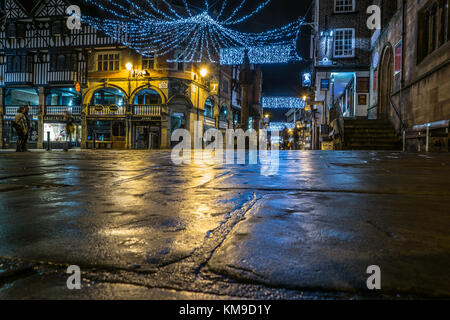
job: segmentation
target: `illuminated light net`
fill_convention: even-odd
[[[175,7],[165,0],[158,7],[150,0],[83,0],[88,4],[96,6],[106,15],[102,18],[82,15],[82,20],[115,40],[145,56],[157,55],[174,57],[167,60],[169,62],[199,62],[209,61],[216,64],[220,56],[220,63],[228,65],[235,64],[242,64],[244,59],[244,52],[248,51],[251,63],[283,63],[302,59],[297,53],[297,42],[304,19],[299,19],[294,22],[273,30],[257,33],[240,32],[232,27],[244,22],[259,12],[269,4],[272,0],[267,0],[263,2],[249,14],[240,15],[246,4],[244,0],[236,7],[228,17],[223,16],[228,3],[224,0],[215,19],[209,13],[210,7],[207,0],[205,2],[203,12],[193,8],[187,1],[183,0],[183,6]]]
[[[263,97],[262,100],[262,105],[263,109],[303,109],[305,106],[305,102],[303,99],[294,97]]]

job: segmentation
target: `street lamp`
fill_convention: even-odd
[[[200,71],[201,78],[202,76],[203,78],[207,76],[208,72],[208,69],[206,68],[202,68]]]
[[[126,64],[126,69],[129,71],[131,71],[133,67],[133,64],[129,62],[129,63]]]

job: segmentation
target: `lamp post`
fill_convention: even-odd
[[[127,111],[126,114],[127,114],[126,117],[127,118],[126,125],[126,130],[127,134],[126,141],[126,148],[129,149],[131,148],[131,124],[129,120],[129,116]],[[133,68],[133,64],[130,62],[129,61],[126,65],[126,69],[128,70],[128,100],[132,99],[131,98],[131,73]],[[126,110],[128,109],[127,105],[126,107],[125,106]],[[131,101],[128,101],[128,103],[131,103]]]

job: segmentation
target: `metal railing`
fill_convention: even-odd
[[[5,115],[10,116],[14,116],[17,112],[17,111],[20,107],[24,107],[21,105],[22,106],[16,105],[18,106],[5,106],[4,111],[5,109]],[[40,110],[40,106],[30,106],[29,115],[38,115]]]
[[[97,106],[91,105],[89,106],[88,107],[88,115],[107,116],[124,116],[126,113],[126,107],[124,106]]]
[[[214,118],[210,118],[205,116],[204,118],[204,122],[205,126],[212,127],[216,127],[216,120]]]
[[[132,105],[133,115],[146,116],[160,116],[161,114],[161,106],[149,105]]]
[[[76,115],[80,115],[82,111],[82,107],[80,106],[46,106],[45,109],[45,114],[48,115],[64,115],[68,112],[71,114]]]
[[[402,118],[401,114],[393,102],[391,96],[389,96],[389,100],[391,107],[396,115],[400,123],[400,125],[399,132],[403,132],[406,128],[406,125]]]

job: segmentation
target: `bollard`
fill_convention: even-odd
[[[427,126],[426,131],[426,152],[429,152],[429,126]]]
[[[51,143],[50,138],[50,132],[47,132],[47,151],[51,151],[51,147],[50,144]]]
[[[93,142],[93,148],[95,151],[96,147],[96,132],[94,129],[93,134],[93,140],[92,138]]]

